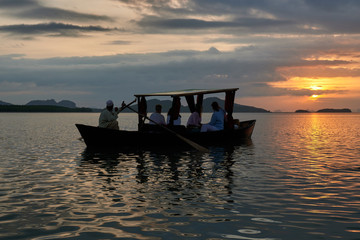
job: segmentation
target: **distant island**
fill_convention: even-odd
[[[94,111],[90,108],[70,108],[58,106],[41,106],[33,105],[35,106],[17,105],[0,105],[0,112],[92,112]]]
[[[306,110],[296,110],[295,113],[310,113],[310,111]]]
[[[28,103],[25,105],[15,105],[6,102],[0,101],[0,112],[93,112],[93,109],[89,108],[78,108],[74,102],[67,100],[63,100],[59,102],[57,102],[53,99],[49,100],[33,100]]]
[[[315,112],[320,113],[350,113],[353,112],[349,109],[347,108],[341,109],[337,109],[327,108],[325,109],[321,109]],[[308,110],[297,110],[294,112],[299,113],[310,113],[310,111]]]
[[[33,100],[27,103],[26,105],[29,106],[57,106],[71,108],[77,108],[75,103],[71,101],[67,100],[63,100],[59,102],[57,102],[53,99],[49,99],[51,100]]]
[[[15,105],[6,102],[0,101],[0,112],[99,112],[103,109],[77,107],[75,103],[68,100],[64,100],[57,102],[53,99],[48,100],[33,100],[24,105]],[[147,101],[147,106],[148,112],[153,112],[156,104],[161,104],[163,107],[163,112],[166,113],[172,104],[172,100],[165,100],[151,99]],[[271,112],[264,109],[251,106],[242,105],[238,104],[234,104],[234,112],[253,112],[266,113]],[[224,100],[216,97],[211,97],[203,100],[203,112],[212,112],[211,103],[217,101],[220,106],[224,106]],[[190,112],[188,106],[181,106],[181,112]],[[125,108],[123,112],[133,112]],[[137,109],[136,103],[132,108]]]
[[[327,113],[328,112],[334,112],[345,113],[349,113],[353,112],[351,110],[347,108],[341,109],[332,109],[326,108],[328,109],[323,109],[316,111],[320,113],[321,112]]]

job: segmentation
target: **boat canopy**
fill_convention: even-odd
[[[179,96],[177,97],[193,95],[207,94],[211,94],[225,92],[229,92],[236,91],[239,89],[237,88],[229,88],[227,89],[190,89],[175,91],[164,92],[150,93],[140,94],[136,94],[133,96],[139,97],[158,96],[173,96],[171,97]]]
[[[233,119],[232,116],[235,96],[235,92],[239,89],[237,88],[228,88],[226,89],[191,89],[176,91],[162,92],[142,94],[134,94],[135,98],[136,96],[138,100],[139,123],[139,131],[144,124],[145,118],[146,117],[142,117],[147,115],[147,104],[146,97],[155,96],[169,96],[173,98],[172,105],[172,109],[170,117],[170,125],[174,124],[173,123],[173,119],[177,119],[180,111],[181,105],[180,98],[185,96],[189,109],[192,114],[199,106],[201,107],[203,103],[203,95],[208,94],[222,93],[226,93],[225,100],[225,104],[224,108],[227,113],[227,121],[231,124]],[[198,96],[197,97],[195,102],[194,96]]]

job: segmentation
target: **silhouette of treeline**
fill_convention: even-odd
[[[69,108],[60,106],[42,105],[0,105],[0,112],[92,112],[94,111],[90,108]]]

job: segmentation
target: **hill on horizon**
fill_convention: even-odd
[[[16,105],[9,103],[1,101],[0,102],[0,112],[94,112],[93,109],[89,108],[78,108],[74,102],[67,100],[63,100],[59,102],[57,102],[53,99],[49,99],[51,100],[33,100],[24,105]]]
[[[48,100],[33,100],[24,105],[15,105],[6,102],[0,101],[0,105],[5,106],[18,106],[26,112],[26,107],[41,106],[49,106],[62,107],[74,109],[77,108],[76,104],[73,102],[68,100],[64,100],[57,102],[53,99]],[[172,101],[170,100],[149,99],[147,102],[147,106],[148,112],[154,112],[156,104],[161,104],[163,108],[163,113],[166,113],[172,105]],[[264,109],[251,106],[242,105],[234,103],[234,112],[271,112]],[[219,98],[215,97],[211,97],[203,99],[203,112],[212,112],[211,103],[217,101],[222,108],[225,101]],[[190,111],[185,100],[182,99],[184,105],[181,106],[181,112],[190,112]],[[99,112],[103,109],[98,109],[92,108],[92,112]],[[133,112],[128,109],[124,109],[123,113],[124,112]],[[133,109],[137,109],[137,104],[133,105]]]
[[[13,105],[13,104],[5,102],[0,100],[0,105]]]
[[[49,99],[51,100],[33,100],[29,102],[26,104],[24,105],[31,106],[57,106],[71,108],[76,108],[76,104],[74,102],[67,100],[63,100],[59,102],[57,102],[53,99]]]

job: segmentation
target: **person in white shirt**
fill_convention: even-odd
[[[203,124],[201,127],[201,132],[213,131],[217,131],[225,129],[224,128],[224,123],[225,111],[221,108],[219,106],[217,102],[213,102],[211,105],[214,111],[212,115],[211,120],[208,124]]]
[[[166,125],[165,118],[161,113],[162,109],[162,106],[159,104],[158,103],[155,107],[156,112],[152,113],[150,117],[151,120],[153,120],[148,123],[151,124],[155,125],[156,123],[162,125]]]
[[[117,122],[117,120],[119,111],[117,107],[114,110],[114,105],[112,100],[108,100],[106,103],[106,109],[104,109],[101,113],[99,117],[99,127],[103,128],[107,128],[112,129],[119,130],[118,120]],[[124,106],[124,101],[122,105]]]

